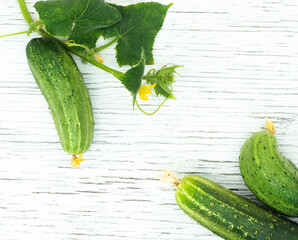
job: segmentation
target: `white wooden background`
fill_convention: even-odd
[[[174,197],[175,189],[157,180],[157,176],[163,168],[178,173],[180,177],[190,174],[199,174],[217,182],[242,195],[255,199],[244,184],[239,171],[238,158],[241,146],[248,136],[263,127],[266,116],[276,123],[278,139],[282,153],[298,165],[298,16],[298,2],[293,0],[167,0],[162,3],[174,2],[154,46],[156,68],[166,64],[180,64],[186,66],[180,69],[174,88],[177,100],[169,100],[157,114],[150,117],[132,109],[130,95],[116,78],[90,65],[84,65],[76,58],[92,98],[95,121],[95,135],[93,145],[84,156],[86,160],[78,170],[70,167],[70,157],[61,148],[48,107],[31,74],[25,57],[25,47],[30,38],[23,35],[0,39],[0,142],[1,155],[0,176],[0,240],[44,239],[66,240],[77,239],[97,239],[110,240],[114,239],[203,240],[220,239],[185,215],[176,204]],[[16,0],[0,2],[0,35],[27,29]],[[113,47],[101,52],[106,64],[116,68]],[[154,109],[161,100],[149,95],[150,101],[142,105],[149,111]],[[123,4],[141,1],[114,0],[110,2]],[[33,13],[34,0],[28,0],[29,9]]]

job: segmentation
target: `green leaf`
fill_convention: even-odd
[[[40,18],[44,23],[48,32],[53,35],[62,36],[68,36],[77,43],[83,44],[90,48],[94,47],[97,39],[101,33],[103,27],[107,27],[121,20],[121,15],[118,10],[104,2],[104,0],[53,0],[51,1],[39,1],[34,6],[39,14]]]
[[[144,50],[142,50],[141,57],[141,58],[137,65],[133,67],[130,69],[120,77],[120,80],[127,90],[129,90],[132,95],[133,99],[133,107],[134,105],[136,100],[136,96],[141,86],[142,79],[144,74],[145,65],[145,61]]]
[[[157,84],[154,89],[155,92],[157,96],[161,95],[165,97],[166,98],[170,98],[175,99],[175,98],[172,94],[172,84],[175,82],[174,79],[175,78],[174,73],[176,73],[175,69],[179,67],[184,67],[180,65],[166,66],[165,64],[160,70],[156,71],[155,69],[151,69],[144,77],[143,75],[143,79],[145,79],[147,83],[152,85],[152,84],[156,83]]]
[[[152,52],[153,45],[155,37],[161,28],[168,9],[173,4],[165,5],[153,2],[148,2],[146,3],[141,3],[125,6],[111,5],[118,9],[122,16],[122,20],[119,22],[111,26],[104,29],[103,36],[106,38],[117,36],[121,36],[116,47],[117,55],[116,55],[119,66],[126,65],[136,65],[140,59],[142,48],[145,50],[146,64],[150,65],[154,63]]]

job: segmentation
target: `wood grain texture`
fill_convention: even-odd
[[[156,68],[166,64],[180,64],[186,66],[180,69],[174,88],[177,100],[169,100],[156,115],[149,117],[132,108],[130,95],[117,79],[90,65],[83,64],[75,57],[90,93],[94,109],[95,124],[95,136],[93,144],[85,156],[86,160],[80,169],[71,169],[70,156],[63,152],[47,105],[30,72],[25,55],[25,46],[31,37],[19,36],[1,39],[0,50],[0,147],[2,154],[0,173],[0,239],[10,240],[39,239],[71,240],[76,239],[97,239],[112,240],[116,239],[205,240],[220,239],[190,219],[175,204],[174,189],[156,179],[163,168],[176,172],[182,177],[190,173],[201,175],[215,181],[240,194],[255,200],[241,178],[238,160],[241,146],[249,135],[261,129],[264,124],[264,118],[269,117],[276,125],[278,142],[283,153],[298,165],[298,75],[298,21],[297,17],[298,3],[290,0],[225,0],[185,0],[159,1],[163,3],[174,2],[154,45]],[[26,26],[16,1],[0,1],[0,35],[25,30]],[[114,52],[113,47],[101,53],[108,66],[118,68],[113,58]],[[161,100],[150,95],[150,101],[142,103],[145,109],[154,110]],[[27,0],[29,8],[36,18],[33,7],[35,1]],[[114,0],[110,2],[125,4],[138,1]]]

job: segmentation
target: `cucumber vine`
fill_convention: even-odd
[[[26,31],[0,36],[0,38],[23,34],[30,34],[34,32],[46,38],[49,38],[59,43],[67,50],[73,54],[79,56],[84,62],[88,62],[98,68],[111,74],[121,81],[121,82],[132,95],[133,106],[136,104],[139,109],[144,113],[148,115],[152,115],[157,112],[167,99],[171,98],[175,99],[172,89],[172,85],[174,82],[175,69],[182,66],[177,65],[169,66],[165,66],[158,70],[153,69],[144,75],[145,65],[152,65],[154,62],[152,51],[154,40],[162,25],[167,12],[169,8],[172,4],[164,5],[154,2],[145,2],[123,6],[107,3],[102,0],[68,0],[40,1],[36,2],[34,6],[38,13],[40,19],[34,21],[28,11],[25,0],[18,0],[19,5],[24,18],[30,28]],[[120,67],[124,65],[131,65],[130,69],[124,73],[109,67],[103,64],[103,59],[97,54],[102,50],[109,47],[116,42],[116,59]],[[148,113],[143,110],[137,101],[138,92],[141,100],[148,101],[146,94],[152,94],[150,88],[154,89],[156,96],[162,96],[165,98],[157,109],[152,113]],[[112,40],[101,46],[95,46],[99,37]],[[59,39],[55,37],[59,35]]]

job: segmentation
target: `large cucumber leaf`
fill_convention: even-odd
[[[70,36],[69,38],[81,44],[83,44],[90,48],[95,46],[97,40],[101,33],[103,27],[107,27],[121,20],[121,15],[117,9],[105,3],[105,0],[54,0],[52,1],[42,1],[36,2],[34,6],[39,14],[40,19],[44,22],[46,29],[50,34],[58,36]]]
[[[139,3],[126,6],[122,6],[110,4],[121,12],[122,19],[121,21],[104,29],[103,35],[105,38],[116,37],[120,38],[116,47],[117,55],[116,55],[119,66],[126,65],[134,65],[139,62],[141,54],[143,48],[145,52],[146,64],[150,65],[154,63],[152,52],[153,45],[155,37],[161,28],[168,9],[173,4],[165,5],[154,2],[149,2],[145,3]]]

